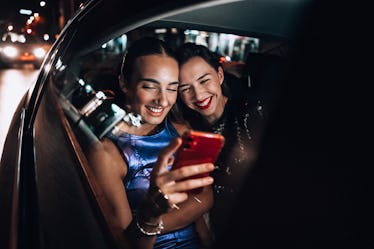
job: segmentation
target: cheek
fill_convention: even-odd
[[[140,92],[136,92],[138,93],[134,94],[133,100],[132,104],[139,105],[147,103],[151,98],[149,94],[147,94]]]
[[[171,95],[168,99],[170,104],[170,105],[174,105],[175,104],[177,100],[177,96],[179,95],[176,94]]]
[[[163,107],[167,107],[167,106],[171,108],[175,103],[176,105],[178,94],[178,92],[170,92],[167,90],[165,94],[165,98],[167,102],[162,105],[166,104],[168,105]]]
[[[196,108],[195,107],[194,103],[194,99],[190,96],[187,96],[183,98],[182,99],[186,106],[187,106],[192,109]]]
[[[209,85],[207,90],[212,93],[216,95],[221,95],[222,91],[221,85],[220,85],[218,81],[217,82]]]
[[[180,93],[180,97],[183,103],[185,103],[187,106],[190,101],[191,103],[191,96],[188,94],[184,94]]]

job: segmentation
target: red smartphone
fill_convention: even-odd
[[[174,169],[189,165],[204,163],[214,163],[217,159],[226,139],[222,135],[213,133],[205,132],[194,130],[189,130],[182,135],[182,143],[176,153],[172,169]],[[193,178],[206,177],[210,173],[205,173],[190,177]]]

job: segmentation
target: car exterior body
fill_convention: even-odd
[[[207,37],[234,37],[230,46],[219,39],[215,39],[223,56],[232,63],[227,65],[233,73],[240,71],[248,51],[252,49],[259,54],[272,54],[287,59],[287,70],[280,76],[276,75],[271,89],[263,88],[271,97],[270,119],[262,144],[257,165],[248,176],[247,184],[243,187],[242,198],[231,215],[231,221],[227,226],[227,237],[218,239],[214,248],[342,248],[365,248],[373,243],[371,230],[363,229],[360,214],[355,221],[357,209],[350,202],[365,203],[368,180],[360,174],[352,177],[350,165],[355,162],[359,167],[367,164],[366,159],[357,148],[362,141],[344,132],[347,124],[340,119],[340,108],[351,108],[331,93],[338,86],[325,68],[327,58],[340,66],[335,56],[329,55],[325,45],[338,44],[328,28],[332,27],[324,14],[331,8],[318,1],[299,0],[203,1],[135,1],[131,7],[123,0],[93,0],[86,3],[67,24],[43,61],[37,80],[22,99],[13,117],[2,154],[0,169],[0,248],[131,248],[126,237],[110,223],[111,212],[92,175],[84,150],[89,143],[100,138],[122,114],[118,109],[104,109],[105,122],[92,119],[81,122],[90,101],[103,98],[96,94],[115,84],[117,68],[128,43],[139,36],[152,35],[171,41],[176,45],[187,38],[193,41],[207,42]],[[338,85],[341,92],[353,94],[352,90],[345,92],[344,85]],[[355,109],[359,119],[365,108]],[[340,84],[345,80],[333,71]],[[241,50],[234,56],[233,51],[243,46],[246,50]],[[360,182],[359,191],[352,185]],[[317,53],[324,53],[324,58],[317,57]],[[350,220],[359,226],[350,227]],[[368,214],[364,208],[362,215]],[[372,221],[372,213],[367,220]]]
[[[52,45],[50,42],[44,41],[41,39],[39,39],[32,35],[14,34],[11,35],[5,32],[2,37],[0,44],[0,63],[5,67],[12,67],[16,65],[25,64],[32,64],[35,68],[39,68],[44,58]]]

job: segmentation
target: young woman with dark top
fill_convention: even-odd
[[[265,119],[263,107],[258,101],[244,98],[234,98],[230,96],[230,92],[225,81],[225,74],[219,60],[219,56],[204,46],[191,43],[186,43],[179,48],[177,55],[180,69],[179,78],[180,83],[178,104],[185,118],[193,129],[213,132],[221,134],[226,138],[224,147],[216,163],[216,167],[212,175],[214,179],[214,204],[207,217],[209,225],[213,233],[213,237],[224,236],[223,231],[227,222],[227,218],[238,198],[238,193],[256,157],[261,134]]]

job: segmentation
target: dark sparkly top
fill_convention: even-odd
[[[200,114],[195,112],[191,112],[187,114],[186,118],[190,123],[193,129],[213,132],[222,134],[225,138],[225,144],[218,159],[215,164],[216,168],[212,175],[214,178],[214,185],[215,203],[210,213],[210,218],[214,232],[218,233],[219,229],[224,227],[225,219],[228,215],[227,214],[237,198],[237,194],[245,180],[256,158],[261,134],[265,121],[266,115],[263,104],[259,101],[239,100],[229,99],[225,106],[223,114],[212,126],[204,121]]]
[[[218,177],[215,181],[215,185],[228,185],[236,191],[240,186],[240,179],[247,171],[256,158],[258,142],[265,119],[264,106],[259,102],[252,103],[248,100],[242,100],[236,101],[230,98],[225,106],[223,114],[213,125],[210,125],[201,118],[200,114],[194,113],[189,117],[190,123],[193,129],[213,132],[222,134],[225,138],[225,144],[219,157],[216,162],[217,169],[214,174]]]

